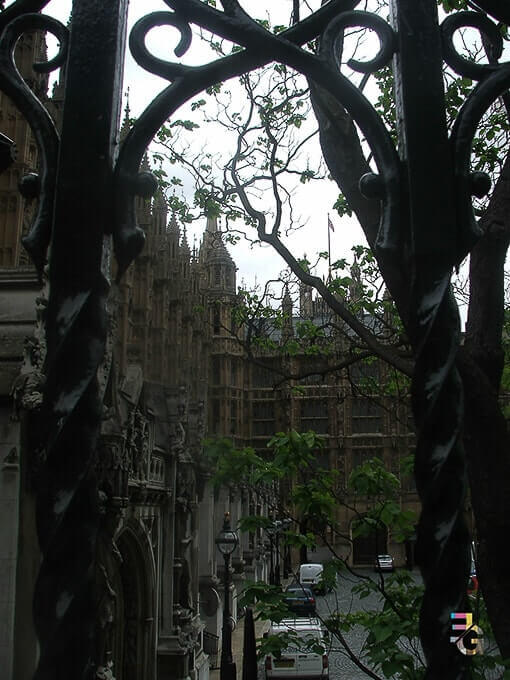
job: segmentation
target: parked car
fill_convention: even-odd
[[[468,579],[467,594],[473,596],[477,594],[478,589],[479,585],[476,570],[475,554],[476,556],[475,546],[474,541],[471,545],[470,575]]]
[[[316,613],[316,603],[315,598],[311,589],[302,585],[297,584],[288,586],[285,591],[284,601],[292,612],[305,616],[314,616]]]
[[[375,571],[394,571],[394,564],[393,557],[388,554],[380,554],[376,556],[374,566]]]
[[[329,662],[322,634],[320,623],[317,618],[298,618],[294,619],[284,619],[278,623],[272,623],[268,635],[275,635],[292,631],[296,633],[297,639],[282,651],[279,657],[272,654],[265,657],[265,675],[267,680],[303,679],[312,680],[320,678],[328,680],[329,676]],[[313,652],[310,648],[311,643],[316,643],[322,647],[323,653],[319,654],[316,648]]]
[[[322,564],[314,563],[305,563],[300,566],[299,580],[302,585],[310,588],[315,592],[325,592],[325,585],[322,578],[324,568]]]
[[[476,574],[471,574],[468,579],[467,594],[470,595],[476,595],[479,587],[478,580]]]

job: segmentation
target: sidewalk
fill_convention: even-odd
[[[236,665],[237,680],[241,680],[242,676],[243,647],[244,637],[244,625],[245,619],[244,616],[237,621],[236,627],[232,634],[232,652],[233,660]],[[255,635],[256,639],[260,638],[265,631],[269,629],[269,621],[259,619],[254,621],[255,629]],[[209,676],[210,680],[220,680],[220,667],[209,670]],[[282,579],[282,585],[283,591],[292,582],[292,578]],[[218,667],[220,662],[221,656],[218,654]]]
[[[244,625],[245,619],[243,616],[237,623],[235,629],[232,634],[232,653],[233,659],[236,665],[237,680],[241,680],[242,676],[243,645],[244,633]],[[269,621],[255,620],[255,637],[260,638],[265,630],[269,628]],[[210,680],[220,680],[220,668],[215,669],[210,669],[209,674]],[[218,656],[218,665],[220,662],[220,656]]]

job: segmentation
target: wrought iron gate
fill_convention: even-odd
[[[462,418],[462,388],[454,363],[459,340],[458,313],[449,288],[451,270],[469,251],[478,236],[470,198],[488,191],[487,177],[470,173],[469,154],[476,128],[486,108],[510,86],[510,66],[497,64],[501,45],[495,26],[485,14],[457,12],[438,26],[436,0],[390,0],[391,26],[375,15],[355,10],[360,0],[330,0],[315,13],[277,36],[268,32],[245,13],[236,0],[221,0],[223,11],[199,0],[164,0],[170,11],[155,12],[140,19],[129,35],[129,47],[139,65],[171,83],[146,108],[119,149],[118,128],[128,0],[74,0],[70,28],[40,13],[49,0],[18,0],[0,13],[0,87],[25,115],[37,139],[41,162],[39,177],[26,180],[25,189],[39,194],[39,209],[24,244],[40,272],[48,256],[50,291],[46,320],[47,346],[46,381],[40,439],[45,462],[37,499],[37,526],[43,558],[34,599],[34,621],[42,650],[36,679],[90,678],[94,675],[93,646],[94,641],[93,570],[99,511],[92,467],[101,409],[95,375],[104,353],[106,328],[105,309],[108,282],[103,269],[110,253],[105,236],[111,234],[120,277],[143,247],[144,235],[135,223],[134,198],[154,191],[154,179],[138,170],[146,148],[161,125],[185,102],[210,86],[276,60],[304,74],[339,100],[362,130],[372,151],[379,172],[360,178],[363,193],[382,202],[376,254],[381,261],[403,261],[413,290],[406,316],[416,356],[414,408],[419,434],[415,475],[423,509],[419,527],[417,553],[426,588],[421,618],[421,637],[428,664],[427,678],[468,678],[467,662],[449,642],[449,614],[462,607],[468,564],[468,535],[461,516],[466,483],[459,435]],[[368,27],[378,34],[381,49],[371,62],[350,64],[356,71],[371,72],[393,61],[400,139],[399,150],[368,100],[341,73],[335,61],[335,43],[348,26]],[[65,64],[66,76],[63,127],[59,137],[48,113],[20,77],[12,60],[16,40],[25,30],[51,31],[61,43],[56,59],[35,67],[46,72]],[[236,53],[196,68],[156,58],[148,52],[143,39],[151,28],[163,25],[175,26],[182,36],[174,54],[181,58],[190,46],[194,24],[243,47]],[[450,136],[447,131],[442,76],[443,59],[458,72],[480,82],[460,112]],[[456,53],[451,34],[462,25],[476,26],[491,40],[497,60],[486,66],[473,65]],[[509,23],[508,10],[489,0],[477,2],[497,19]],[[320,51],[316,55],[302,47],[320,35]],[[8,165],[8,142],[1,162]]]

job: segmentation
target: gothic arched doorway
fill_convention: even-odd
[[[373,565],[375,560],[376,555],[387,553],[388,538],[388,534],[386,526],[380,524],[375,528],[371,532],[365,535],[357,536],[353,538],[353,565]],[[358,523],[363,520],[362,518],[355,521]],[[351,525],[351,533],[353,526]]]
[[[114,672],[116,680],[143,680],[152,677],[153,661],[149,652],[153,626],[152,603],[152,589],[149,585],[152,579],[152,570],[149,557],[144,557],[144,551],[134,532],[126,528],[119,536],[117,544],[122,560],[117,572],[114,587],[117,594],[117,601],[113,650]]]

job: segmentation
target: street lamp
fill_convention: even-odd
[[[270,561],[269,584],[271,585],[275,585],[274,557],[274,542],[275,526],[273,520],[273,516],[270,514],[268,517],[271,523],[266,530],[269,538],[270,548]]]
[[[230,584],[230,558],[238,544],[238,537],[236,532],[231,529],[230,520],[230,512],[225,512],[223,527],[215,541],[218,550],[223,554],[224,560],[224,600],[222,634],[222,646],[220,670],[220,680],[236,680],[236,666],[232,656],[232,634],[230,604],[229,598]]]
[[[275,542],[275,552],[276,550],[275,559],[275,564],[274,585],[279,586],[281,585],[280,562],[280,547],[279,545],[280,533],[283,527],[283,524],[281,520],[277,520],[274,522]]]
[[[288,528],[293,521],[287,518],[282,520],[273,520],[273,516],[269,515],[270,524],[266,530],[269,537],[270,547],[270,566],[269,583],[272,585],[281,586],[280,552],[280,534]],[[284,557],[284,577],[287,578],[290,568],[288,564],[290,560],[290,554],[288,558]],[[286,560],[287,558],[287,568],[285,559]],[[287,549],[287,543],[285,547]]]
[[[284,545],[283,564],[283,575],[285,579],[288,578],[292,570],[291,562],[290,547],[289,542],[285,541]],[[282,531],[288,531],[292,524],[293,520],[289,518],[284,518],[282,521]]]

